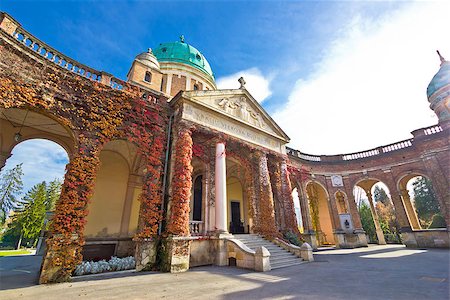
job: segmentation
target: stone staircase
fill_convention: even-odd
[[[267,240],[256,234],[233,234],[233,238],[240,240],[244,244],[251,249],[255,251],[260,246],[264,246],[270,253],[270,260],[271,270],[275,269],[297,265],[304,263],[302,259],[298,257],[286,250]]]

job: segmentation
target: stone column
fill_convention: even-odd
[[[269,238],[272,238],[278,235],[278,233],[275,222],[275,218],[272,188],[270,182],[270,174],[269,176],[267,157],[265,153],[259,152],[256,155],[258,166],[258,177],[256,178],[259,182],[259,191],[258,195],[259,199],[259,218],[258,227],[259,233]]]
[[[349,209],[355,229],[359,231],[363,231],[362,225],[359,213],[357,207],[353,192],[351,188],[348,184],[345,184],[345,191],[347,195],[347,197]]]
[[[182,127],[178,129],[178,134],[174,140],[174,149],[173,174],[171,180],[171,197],[169,205],[170,208],[167,229],[168,237],[162,241],[162,247],[164,247],[161,270],[174,273],[187,271],[189,269],[190,249],[189,215],[190,211],[190,202],[192,183],[192,167],[191,163],[192,157],[192,140],[191,131],[187,128]]]
[[[392,201],[395,209],[395,213],[396,219],[400,227],[402,232],[411,232],[411,228],[405,208],[401,197],[399,194],[394,180],[391,175],[390,177],[387,177],[384,183],[386,184],[390,192],[391,198]]]
[[[287,163],[285,159],[283,159],[280,164],[281,178],[281,193],[283,198],[285,213],[284,212],[286,226],[288,230],[289,229],[294,233],[298,235],[300,234],[298,227],[297,219],[295,213],[294,203],[292,195],[292,188],[287,167]]]
[[[425,166],[430,179],[431,179],[433,185],[433,189],[436,194],[438,200],[440,205],[441,212],[445,219],[447,226],[447,228],[450,232],[450,178],[448,170],[448,165],[446,165],[446,158],[448,158],[448,153],[441,153],[440,159],[438,155],[434,155],[426,157],[423,160]],[[450,124],[448,121],[447,124]]]
[[[365,190],[368,199],[372,214],[375,225],[377,238],[378,240],[378,244],[382,245],[386,245],[386,243],[383,232],[380,226],[378,216],[375,208],[373,203],[373,199],[370,188],[369,190]]]
[[[91,140],[85,138],[79,140],[78,150],[70,160],[62,187],[60,199],[56,205],[55,211],[50,228],[50,236],[46,239],[47,249],[42,263],[39,283],[43,284],[48,283],[68,281],[77,264],[81,262],[81,252],[84,241],[83,232],[87,213],[86,208],[88,204],[89,198],[92,194],[97,171],[100,163],[98,155],[98,146]]]
[[[400,231],[402,240],[402,243],[409,247],[417,247],[417,241],[414,233],[411,228],[406,210],[400,194],[399,193],[394,179],[391,172],[391,176],[386,177],[385,183],[390,191],[392,201],[395,209],[395,213],[396,219],[400,227]]]
[[[216,143],[215,164],[215,225],[217,233],[227,233],[227,205],[226,182],[226,160],[225,143]]]
[[[306,240],[311,246],[313,249],[317,249],[318,245],[315,232],[311,218],[310,207],[308,202],[308,198],[305,192],[306,188],[304,188],[301,182],[296,181],[296,186],[298,191],[300,207],[301,212],[304,231],[304,235]]]
[[[415,230],[420,230],[421,228],[417,215],[411,201],[408,190],[404,188],[400,190],[400,192],[401,196],[406,209],[407,214],[412,228]]]

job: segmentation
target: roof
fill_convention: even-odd
[[[165,43],[161,43],[157,48],[153,50],[153,54],[155,55],[159,62],[173,62],[186,64],[198,69],[211,77],[214,82],[214,75],[210,66],[207,60],[199,50],[192,46],[184,42],[184,38],[182,36],[181,41]]]

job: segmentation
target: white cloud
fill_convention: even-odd
[[[219,89],[237,89],[240,85],[238,80],[241,76],[245,79],[246,83],[245,87],[256,100],[261,103],[268,97],[272,94],[270,89],[270,85],[271,77],[264,77],[261,72],[258,68],[249,68],[251,69],[243,70],[231,75],[219,78],[215,81]]]
[[[11,157],[7,161],[3,170],[14,168],[18,164],[23,163],[22,168],[24,174],[23,179],[24,188],[23,191],[25,193],[34,185],[43,181],[49,182],[57,178],[63,179],[65,172],[65,167],[68,162],[68,156],[65,150],[60,146],[53,142],[41,139],[34,139],[25,141],[19,144],[13,149]]]
[[[298,80],[288,99],[288,103],[274,114],[274,118],[292,139],[291,146],[307,153],[320,154],[333,154],[353,152],[372,148],[411,137],[409,131],[437,123],[437,118],[429,108],[426,96],[426,87],[439,67],[439,59],[435,52],[436,48],[450,58],[450,41],[449,37],[450,19],[447,14],[450,9],[449,3],[414,3],[405,8],[391,12],[387,12],[379,19],[369,19],[358,16],[349,21],[338,38],[331,42],[316,70],[309,78]]]

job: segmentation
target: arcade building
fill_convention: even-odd
[[[372,200],[372,187],[380,181],[387,186],[401,232],[402,242],[409,247],[449,247],[450,211],[449,137],[450,125],[450,63],[441,56],[440,67],[428,86],[427,95],[430,107],[438,116],[440,123],[413,131],[410,139],[364,151],[330,156],[309,154],[288,147],[289,138],[245,88],[245,78],[239,78],[240,89],[217,89],[213,71],[204,55],[181,37],[179,41],[160,44],[136,56],[131,65],[125,82],[105,72],[93,69],[59,52],[27,31],[11,15],[0,13],[0,167],[4,166],[14,147],[26,140],[40,138],[52,141],[65,148],[69,158],[60,199],[56,206],[46,238],[40,283],[67,281],[80,260],[135,255],[137,270],[157,270],[179,272],[200,265],[231,265],[261,271],[313,259],[310,251],[330,244],[338,248],[365,247],[368,242],[362,226],[353,191],[356,186],[364,190],[371,206],[379,244],[386,244]],[[417,175],[431,179],[447,228],[422,229],[406,184]],[[295,236],[304,243],[296,247],[286,239],[286,234]],[[298,195],[299,210],[295,208],[293,193]]]

